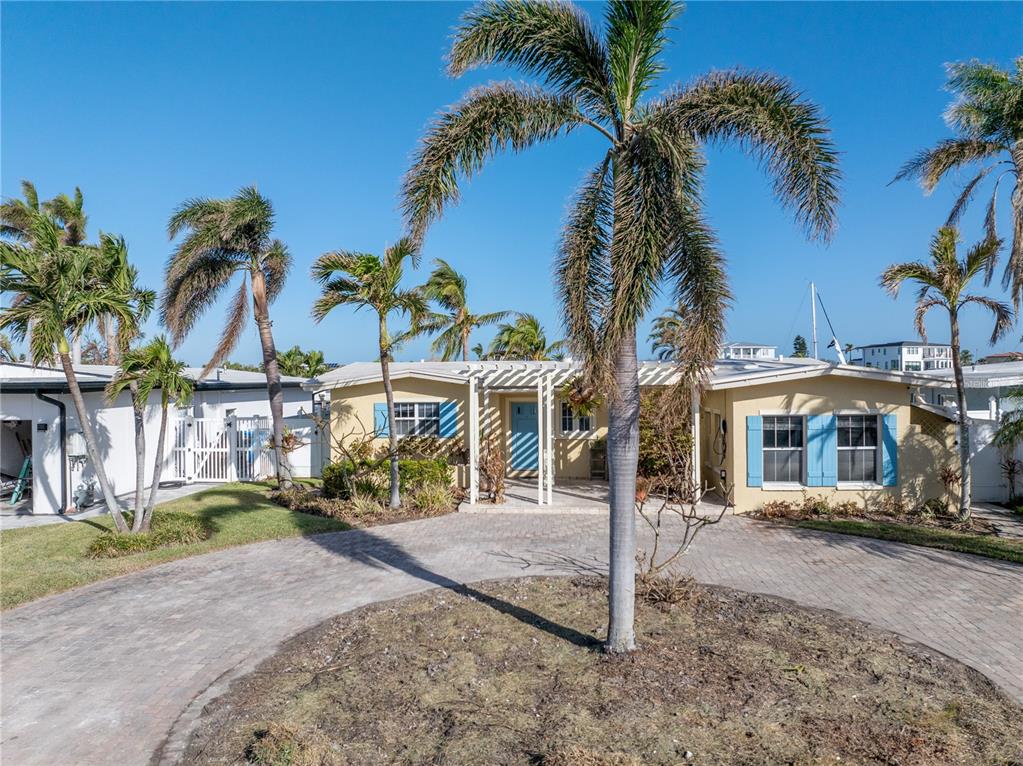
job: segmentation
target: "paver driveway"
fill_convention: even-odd
[[[226,689],[229,682],[271,654],[283,640],[338,613],[366,604],[438,586],[525,574],[564,573],[578,567],[604,566],[607,520],[597,516],[456,514],[441,518],[361,531],[255,544],[171,563],[31,603],[2,615],[2,758],[4,766],[174,763],[202,706]],[[781,528],[733,517],[702,533],[686,562],[701,581],[787,597],[807,605],[833,609],[912,638],[960,659],[984,673],[1019,700],[1023,700],[1023,655],[1018,648],[1023,629],[1023,566],[873,540]]]

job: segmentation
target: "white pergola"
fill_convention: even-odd
[[[581,366],[570,361],[480,361],[467,363],[458,373],[467,377],[468,391],[468,439],[470,482],[469,493],[470,504],[477,505],[479,498],[479,463],[481,439],[492,438],[490,393],[535,393],[537,405],[538,447],[537,505],[552,505],[555,484],[554,469],[554,436],[559,414],[554,411],[555,391],[579,373]],[[669,363],[645,363],[640,366],[640,386],[668,385],[678,380],[675,366]],[[694,396],[693,415],[694,473],[699,465],[699,402]]]

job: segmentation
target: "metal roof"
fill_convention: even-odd
[[[817,377],[831,375],[860,378],[908,385],[946,387],[947,381],[918,373],[890,371],[852,365],[839,365],[820,360],[787,358],[783,359],[720,359],[715,362],[707,384],[708,389],[722,389],[808,377]],[[412,362],[390,363],[391,379],[417,378],[466,383],[471,376],[493,388],[534,388],[541,379],[552,378],[555,385],[561,385],[580,372],[581,363],[569,361],[501,361],[442,362]],[[307,382],[304,387],[315,391],[341,388],[382,381],[380,362],[358,362],[342,366],[318,378]],[[639,379],[641,386],[669,385],[678,381],[677,370],[673,362],[640,362]]]

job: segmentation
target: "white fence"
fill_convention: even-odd
[[[204,418],[187,417],[174,420],[172,437],[169,441],[169,452],[165,459],[165,481],[208,482],[256,481],[271,477],[276,474],[273,450],[269,448],[272,434],[272,423],[269,417]],[[323,439],[314,424],[306,417],[286,418],[287,426],[298,438],[299,447],[288,456],[295,477],[319,476],[322,465],[325,461]]]
[[[997,421],[971,418],[970,429],[972,496],[975,501],[1002,502],[1008,499],[1009,486],[1000,464],[1006,456],[992,441],[998,425]],[[1016,459],[1023,461],[1023,445],[1019,445],[1014,455]],[[1017,478],[1017,492],[1021,489],[1021,482]]]

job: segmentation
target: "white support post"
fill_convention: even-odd
[[[536,467],[536,505],[543,505],[543,465],[544,461],[543,436],[543,376],[536,377],[536,450],[537,454]]]
[[[479,403],[477,393],[475,376],[470,375],[468,382],[468,430],[469,452],[469,479],[470,485],[469,489],[470,505],[477,505],[479,497]]]
[[[195,418],[190,415],[186,418],[186,436],[185,443],[186,447],[185,456],[185,483],[190,484],[194,482],[196,433]]]
[[[547,462],[546,466],[547,488],[547,505],[553,505],[554,475],[554,451],[553,438],[555,418],[553,384],[553,377],[549,374],[546,381],[547,395],[547,413],[545,434],[546,442],[546,452]]]
[[[702,459],[701,450],[700,397],[698,389],[694,387],[691,400],[691,432],[692,454],[692,474],[693,486],[698,494],[702,488],[700,479],[701,473],[701,463]]]

